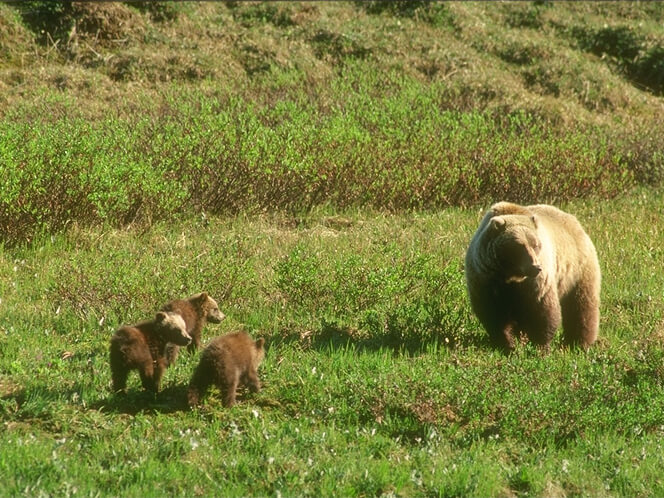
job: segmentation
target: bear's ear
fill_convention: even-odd
[[[198,298],[198,300],[202,302],[208,300],[209,296],[207,292],[201,292]]]
[[[258,350],[263,348],[264,344],[264,338],[259,338],[259,339],[255,341],[255,346]]]
[[[505,230],[506,224],[506,222],[504,218],[500,217],[493,217],[490,221],[490,229],[496,232],[500,232]]]
[[[165,312],[160,311],[156,313],[156,321],[159,322],[163,322],[166,320],[167,316]]]

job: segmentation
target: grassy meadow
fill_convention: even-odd
[[[0,424],[0,496],[656,496],[664,494],[664,315],[662,177],[663,7],[660,3],[396,2],[245,2],[125,3],[29,2],[0,4]],[[463,255],[485,209],[495,200],[554,203],[578,217],[596,244],[603,275],[600,339],[588,352],[564,350],[557,339],[547,355],[524,343],[510,357],[494,351],[468,303],[463,272]],[[259,371],[264,390],[256,394],[241,392],[238,405],[226,410],[214,389],[197,410],[186,409],[186,388],[199,356],[183,354],[166,373],[159,395],[142,392],[137,374],[131,374],[126,397],[110,392],[109,338],[119,326],[148,318],[165,302],[205,290],[218,301],[227,320],[204,328],[203,340],[241,328],[266,340],[267,356]]]

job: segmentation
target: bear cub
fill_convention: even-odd
[[[137,368],[144,388],[153,392],[158,392],[162,376],[168,364],[165,355],[166,345],[170,343],[185,346],[191,342],[191,338],[187,331],[184,319],[177,313],[159,311],[153,320],[140,322],[139,324],[124,326],[115,332],[110,341],[110,362],[114,392],[125,391],[128,373]]]
[[[601,273],[595,248],[591,240],[575,217],[549,205],[523,206],[506,202],[499,202],[491,207],[484,217],[470,243],[465,260],[466,281],[472,308],[489,335],[493,345],[509,352],[515,348],[515,338],[525,334],[529,340],[546,350],[562,322],[564,343],[587,348],[597,340],[599,326]]]
[[[225,319],[225,315],[220,311],[217,302],[209,296],[205,291],[185,299],[179,299],[171,301],[162,307],[160,311],[174,312],[180,314],[186,323],[187,331],[193,340],[189,345],[188,351],[193,352],[200,347],[201,337],[201,331],[207,322],[218,323]],[[179,346],[171,344],[167,349],[167,359],[169,365],[174,363],[177,358],[179,351]]]
[[[231,407],[235,402],[237,388],[241,383],[248,386],[252,392],[259,392],[261,387],[256,370],[264,358],[264,339],[252,340],[249,335],[244,332],[236,332],[213,339],[202,352],[199,364],[195,370],[188,388],[188,403],[190,407],[196,406],[210,385],[216,385],[222,393],[224,406]]]

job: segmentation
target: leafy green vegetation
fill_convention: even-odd
[[[650,20],[662,12],[659,6],[566,5],[554,10],[547,3],[487,4],[416,2],[292,3],[218,3],[214,4],[33,2],[1,5],[4,62],[0,75],[8,90],[0,117],[3,185],[0,225],[7,243],[15,243],[77,223],[119,226],[173,219],[181,215],[255,213],[277,210],[292,214],[305,213],[317,207],[386,209],[393,212],[486,204],[496,199],[555,202],[578,197],[610,198],[638,184],[659,185],[662,177],[662,151],[654,131],[660,121],[659,42],[662,28]]]

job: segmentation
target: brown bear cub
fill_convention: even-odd
[[[260,382],[257,375],[257,369],[264,357],[264,339],[252,340],[249,335],[244,332],[237,332],[214,338],[202,352],[199,364],[195,370],[188,389],[188,402],[190,407],[196,406],[211,384],[216,385],[222,393],[224,406],[231,407],[235,402],[237,388],[241,383],[248,386],[252,392],[260,391]]]
[[[173,300],[162,307],[160,311],[175,312],[180,314],[186,323],[187,331],[192,339],[188,349],[192,352],[199,348],[201,339],[201,331],[207,322],[215,323],[219,323],[226,317],[219,309],[217,302],[209,296],[205,291],[185,299]],[[179,348],[175,345],[169,345],[167,352],[167,359],[169,365],[174,363],[179,353]]]
[[[137,368],[144,388],[153,392],[158,392],[162,376],[168,364],[165,356],[166,346],[169,343],[185,346],[191,342],[191,336],[187,333],[185,323],[182,317],[177,313],[160,311],[156,315],[154,320],[141,322],[137,324],[123,327],[116,331],[110,342],[110,362],[114,392],[125,391],[128,373]]]
[[[546,350],[562,322],[564,343],[587,348],[597,340],[599,326],[601,273],[595,247],[579,222],[574,216],[549,205],[522,206],[506,202],[501,202],[493,205],[484,217],[470,244],[465,261],[466,280],[472,308],[487,331],[493,344],[508,352],[515,348],[515,338],[524,334],[534,343]]]

